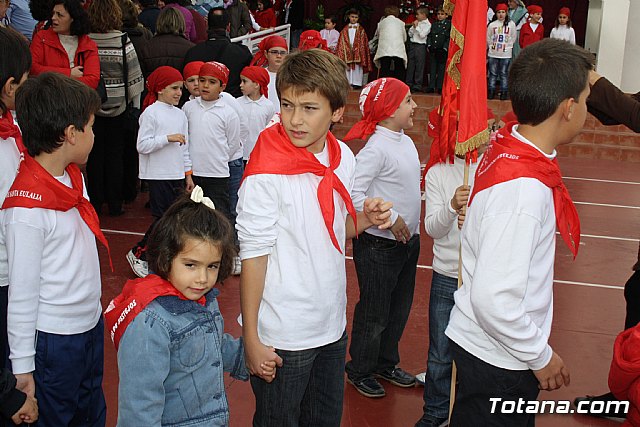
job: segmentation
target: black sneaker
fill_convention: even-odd
[[[426,415],[422,415],[424,416],[416,423],[414,427],[444,427],[448,426],[448,418],[437,418]]]
[[[376,373],[375,377],[381,378],[399,387],[413,387],[416,382],[415,376],[409,374],[400,368],[396,367],[397,368],[390,369]]]
[[[586,410],[589,411],[594,403],[599,403],[592,411],[583,414],[597,417],[614,418],[618,418],[623,419],[627,417],[627,413],[624,411],[625,407],[615,405],[607,406],[607,403],[616,399],[612,392],[597,396],[583,396],[575,398],[574,405],[582,410]],[[606,411],[603,409],[609,409]]]
[[[386,395],[385,391],[381,384],[374,378],[370,376],[357,380],[353,380],[347,374],[347,382],[353,385],[359,393],[367,397],[372,398],[380,398]]]

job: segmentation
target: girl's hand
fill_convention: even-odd
[[[83,66],[77,66],[70,69],[70,77],[78,79],[77,78],[83,77]]]
[[[186,143],[186,139],[184,135],[182,134],[170,134],[172,135],[167,135],[168,141],[171,142],[176,142],[180,144],[180,145],[184,145]]]

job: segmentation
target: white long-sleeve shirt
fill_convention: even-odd
[[[517,34],[515,25],[511,20],[505,27],[502,22],[497,20],[492,22],[491,22],[487,28],[487,35],[488,57],[503,59],[507,59],[512,57],[513,46],[516,41],[517,43]]]
[[[323,29],[320,30],[320,34],[323,39],[327,41],[327,46],[333,53],[336,50],[340,34],[337,30],[333,29],[331,30]]]
[[[454,293],[455,304],[445,334],[471,354],[491,365],[510,370],[537,370],[546,366],[551,359],[552,350],[548,343],[553,316],[553,276],[556,223],[552,190],[534,178],[519,178],[495,185],[476,194],[468,209],[462,232],[462,287]],[[535,147],[515,131],[512,136]]]
[[[552,28],[550,35],[550,39],[551,38],[559,39],[568,41],[572,44],[576,44],[575,36],[575,32],[573,28],[566,25],[560,25],[557,27]]]
[[[267,70],[269,75],[270,79],[268,86],[268,99],[271,100],[274,106],[276,113],[280,113],[280,103],[276,88],[276,81],[277,73]]]
[[[91,329],[97,324],[102,312],[100,300],[101,292],[101,281],[98,255],[95,236],[83,220],[75,207],[65,212],[39,208],[10,208],[0,212],[2,232],[0,238],[7,247],[9,266],[9,300],[7,316],[8,334],[12,367],[15,374],[31,372],[35,369],[35,350],[36,330],[54,334],[67,335],[83,333]],[[66,172],[58,180],[67,186],[71,186],[70,178]]]
[[[411,26],[408,32],[409,36],[411,42],[421,44],[426,44],[427,37],[430,32],[431,24],[428,19],[418,22],[417,26]]]
[[[395,132],[381,126],[376,126],[376,130],[356,157],[356,173],[352,195],[354,206],[357,211],[362,211],[366,198],[380,197],[384,200],[392,201],[394,205],[391,220],[394,224],[399,214],[403,218],[411,234],[419,234],[421,204],[420,181],[420,163],[417,151],[413,142],[404,132]],[[372,227],[364,232],[381,237],[396,240],[391,230],[382,230]]]
[[[203,177],[211,177],[222,178],[229,177],[229,161],[234,160],[230,156],[234,154],[230,147],[230,141],[238,141],[240,132],[240,120],[233,108],[222,99],[214,101],[203,101],[200,96],[190,101],[183,106],[183,110],[188,120],[189,136],[189,154],[192,160],[192,167],[193,175]]]
[[[20,161],[20,154],[17,148],[14,138],[4,139],[0,138],[0,206],[2,206],[3,202],[17,174]],[[8,286],[8,266],[6,246],[0,242],[0,287]],[[2,232],[1,228],[0,233]]]
[[[268,260],[263,295],[258,314],[258,333],[262,343],[281,349],[294,351],[319,347],[337,341],[342,335],[346,326],[346,281],[345,258],[333,245],[323,219],[317,198],[317,188],[322,177],[309,173],[294,175],[280,175],[270,174],[252,175],[245,178],[239,191],[238,214],[236,226],[240,243],[240,256],[242,260],[268,255]],[[346,145],[339,142],[342,155],[340,166],[334,171],[349,192],[352,188],[355,169],[355,160],[351,151]],[[334,191],[335,214],[334,219],[334,232],[343,253],[346,235],[345,221],[348,214],[346,207],[338,193]],[[328,152],[326,148],[315,157],[325,166],[329,164]]]
[[[458,215],[451,206],[451,200],[454,196],[456,189],[463,184],[465,160],[454,157],[454,164],[442,163],[432,166],[427,173],[425,180],[425,218],[424,222],[426,233],[434,239],[433,252],[433,270],[448,277],[458,278],[459,247],[460,243],[460,231],[458,227]],[[469,185],[472,186],[479,159],[477,163],[471,163],[469,173]]]
[[[273,117],[275,113],[275,109],[273,103],[262,95],[258,100],[254,101],[245,95],[237,99],[237,100],[248,122],[248,134],[246,143],[243,148],[243,159],[248,160],[260,133],[267,125]]]
[[[237,99],[227,92],[220,93],[220,98],[232,107],[238,116],[240,125],[239,132],[239,138],[230,142],[230,161],[239,159],[243,157],[244,150],[244,146],[247,142],[249,133],[248,128],[248,117],[245,115],[243,110]]]
[[[186,116],[183,111],[176,107],[160,101],[156,102],[144,110],[140,118],[140,126],[137,141],[137,148],[139,155],[139,178],[153,180],[174,180],[183,179],[186,172],[191,170],[192,164],[189,154],[188,145],[188,124]],[[168,135],[183,134],[187,140],[185,144],[181,145],[176,142],[168,142]]]

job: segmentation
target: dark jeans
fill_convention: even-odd
[[[394,57],[387,56],[379,58],[380,63],[380,67],[379,78],[386,77],[392,77],[404,81],[405,67],[403,59],[399,57]],[[393,72],[391,69],[391,64],[393,61],[394,67]]]
[[[378,372],[396,367],[400,361],[398,346],[407,321],[412,304],[415,284],[416,269],[420,248],[419,236],[415,235],[405,244],[389,239],[374,236],[365,232],[353,241],[353,254],[361,297],[355,307],[351,341],[349,352],[352,360],[347,363],[346,370],[350,378],[358,380]]]
[[[508,72],[511,61],[511,58],[496,58],[488,57],[488,87],[489,91],[495,91],[496,87],[496,81],[499,80],[500,84],[500,90],[505,93],[508,89]]]
[[[450,341],[453,358],[456,364],[458,384],[456,398],[451,419],[451,426],[484,427],[489,426],[530,427],[535,426],[535,414],[500,413],[501,404],[497,402],[495,413],[490,413],[493,403],[488,399],[495,398],[517,402],[519,398],[528,401],[536,400],[539,392],[537,379],[531,370],[524,370],[518,371],[499,368],[482,361],[469,353],[452,341]]]
[[[39,427],[82,426],[91,427],[104,427],[106,422],[106,405],[102,388],[104,353],[104,321],[101,317],[96,326],[87,332],[70,335],[60,335],[38,331],[37,335],[34,377],[40,417],[35,425]]]
[[[208,197],[213,201],[215,208],[229,218],[229,178],[201,177],[192,175],[192,177],[194,184],[199,186],[203,189],[204,196]]]
[[[437,49],[433,48],[429,53],[430,57],[430,67],[429,84],[429,88],[435,91],[440,92],[442,91],[444,77],[447,58],[447,51],[443,49]]]
[[[448,337],[444,334],[449,321],[450,313],[454,305],[453,293],[458,289],[457,279],[446,276],[433,271],[430,293],[429,306],[429,343],[427,367],[424,391],[424,414],[434,418],[447,418],[449,413],[449,405],[452,364],[452,357]]]
[[[237,233],[235,230],[235,226],[237,214],[238,193],[244,171],[244,163],[242,158],[239,158],[228,163],[230,173],[228,189],[229,193],[229,210],[230,214],[229,218],[233,227],[236,243],[237,245]]]
[[[340,426],[342,414],[344,387],[344,371],[347,341],[346,331],[339,340],[321,347],[297,351],[275,350],[283,360],[283,366],[278,368],[275,378],[270,384],[255,376],[251,376],[250,381],[256,400],[256,410],[253,420],[253,427],[271,426],[276,427],[296,427],[300,426],[323,427]]]
[[[426,45],[412,42],[409,45],[408,57],[407,74],[406,83],[411,88],[415,87],[421,90],[423,83],[424,70],[426,59]]]
[[[124,197],[123,191],[124,175],[124,155],[126,135],[124,129],[122,115],[115,117],[106,117],[96,116],[93,128],[95,136],[93,148],[89,156],[86,168],[87,174],[87,190],[92,204],[99,214],[102,206],[106,201],[111,211],[116,212],[121,210]]]
[[[8,358],[8,345],[7,322],[8,294],[8,286],[2,286],[0,289],[0,371],[6,366]],[[2,425],[2,421],[0,416],[0,425]]]

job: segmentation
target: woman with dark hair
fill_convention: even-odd
[[[133,143],[131,133],[127,133],[127,102],[139,108],[141,94],[144,87],[144,82],[136,51],[128,36],[122,32],[122,11],[116,0],[93,0],[88,11],[92,29],[91,38],[97,43],[102,73],[106,86],[108,99],[97,113],[93,128],[95,135],[94,145],[87,162],[88,191],[91,202],[99,214],[103,203],[107,202],[110,215],[115,216],[122,214],[125,197],[131,199],[133,195],[125,194],[125,189],[129,189],[135,182],[125,182],[125,147],[129,144]]]
[[[50,28],[39,31],[35,34],[30,47],[33,60],[31,71],[31,75],[35,76],[48,71],[57,72],[78,79],[94,89],[97,87],[100,77],[100,65],[97,47],[88,35],[91,29],[88,15],[84,10],[78,0],[54,0],[53,13]]]

